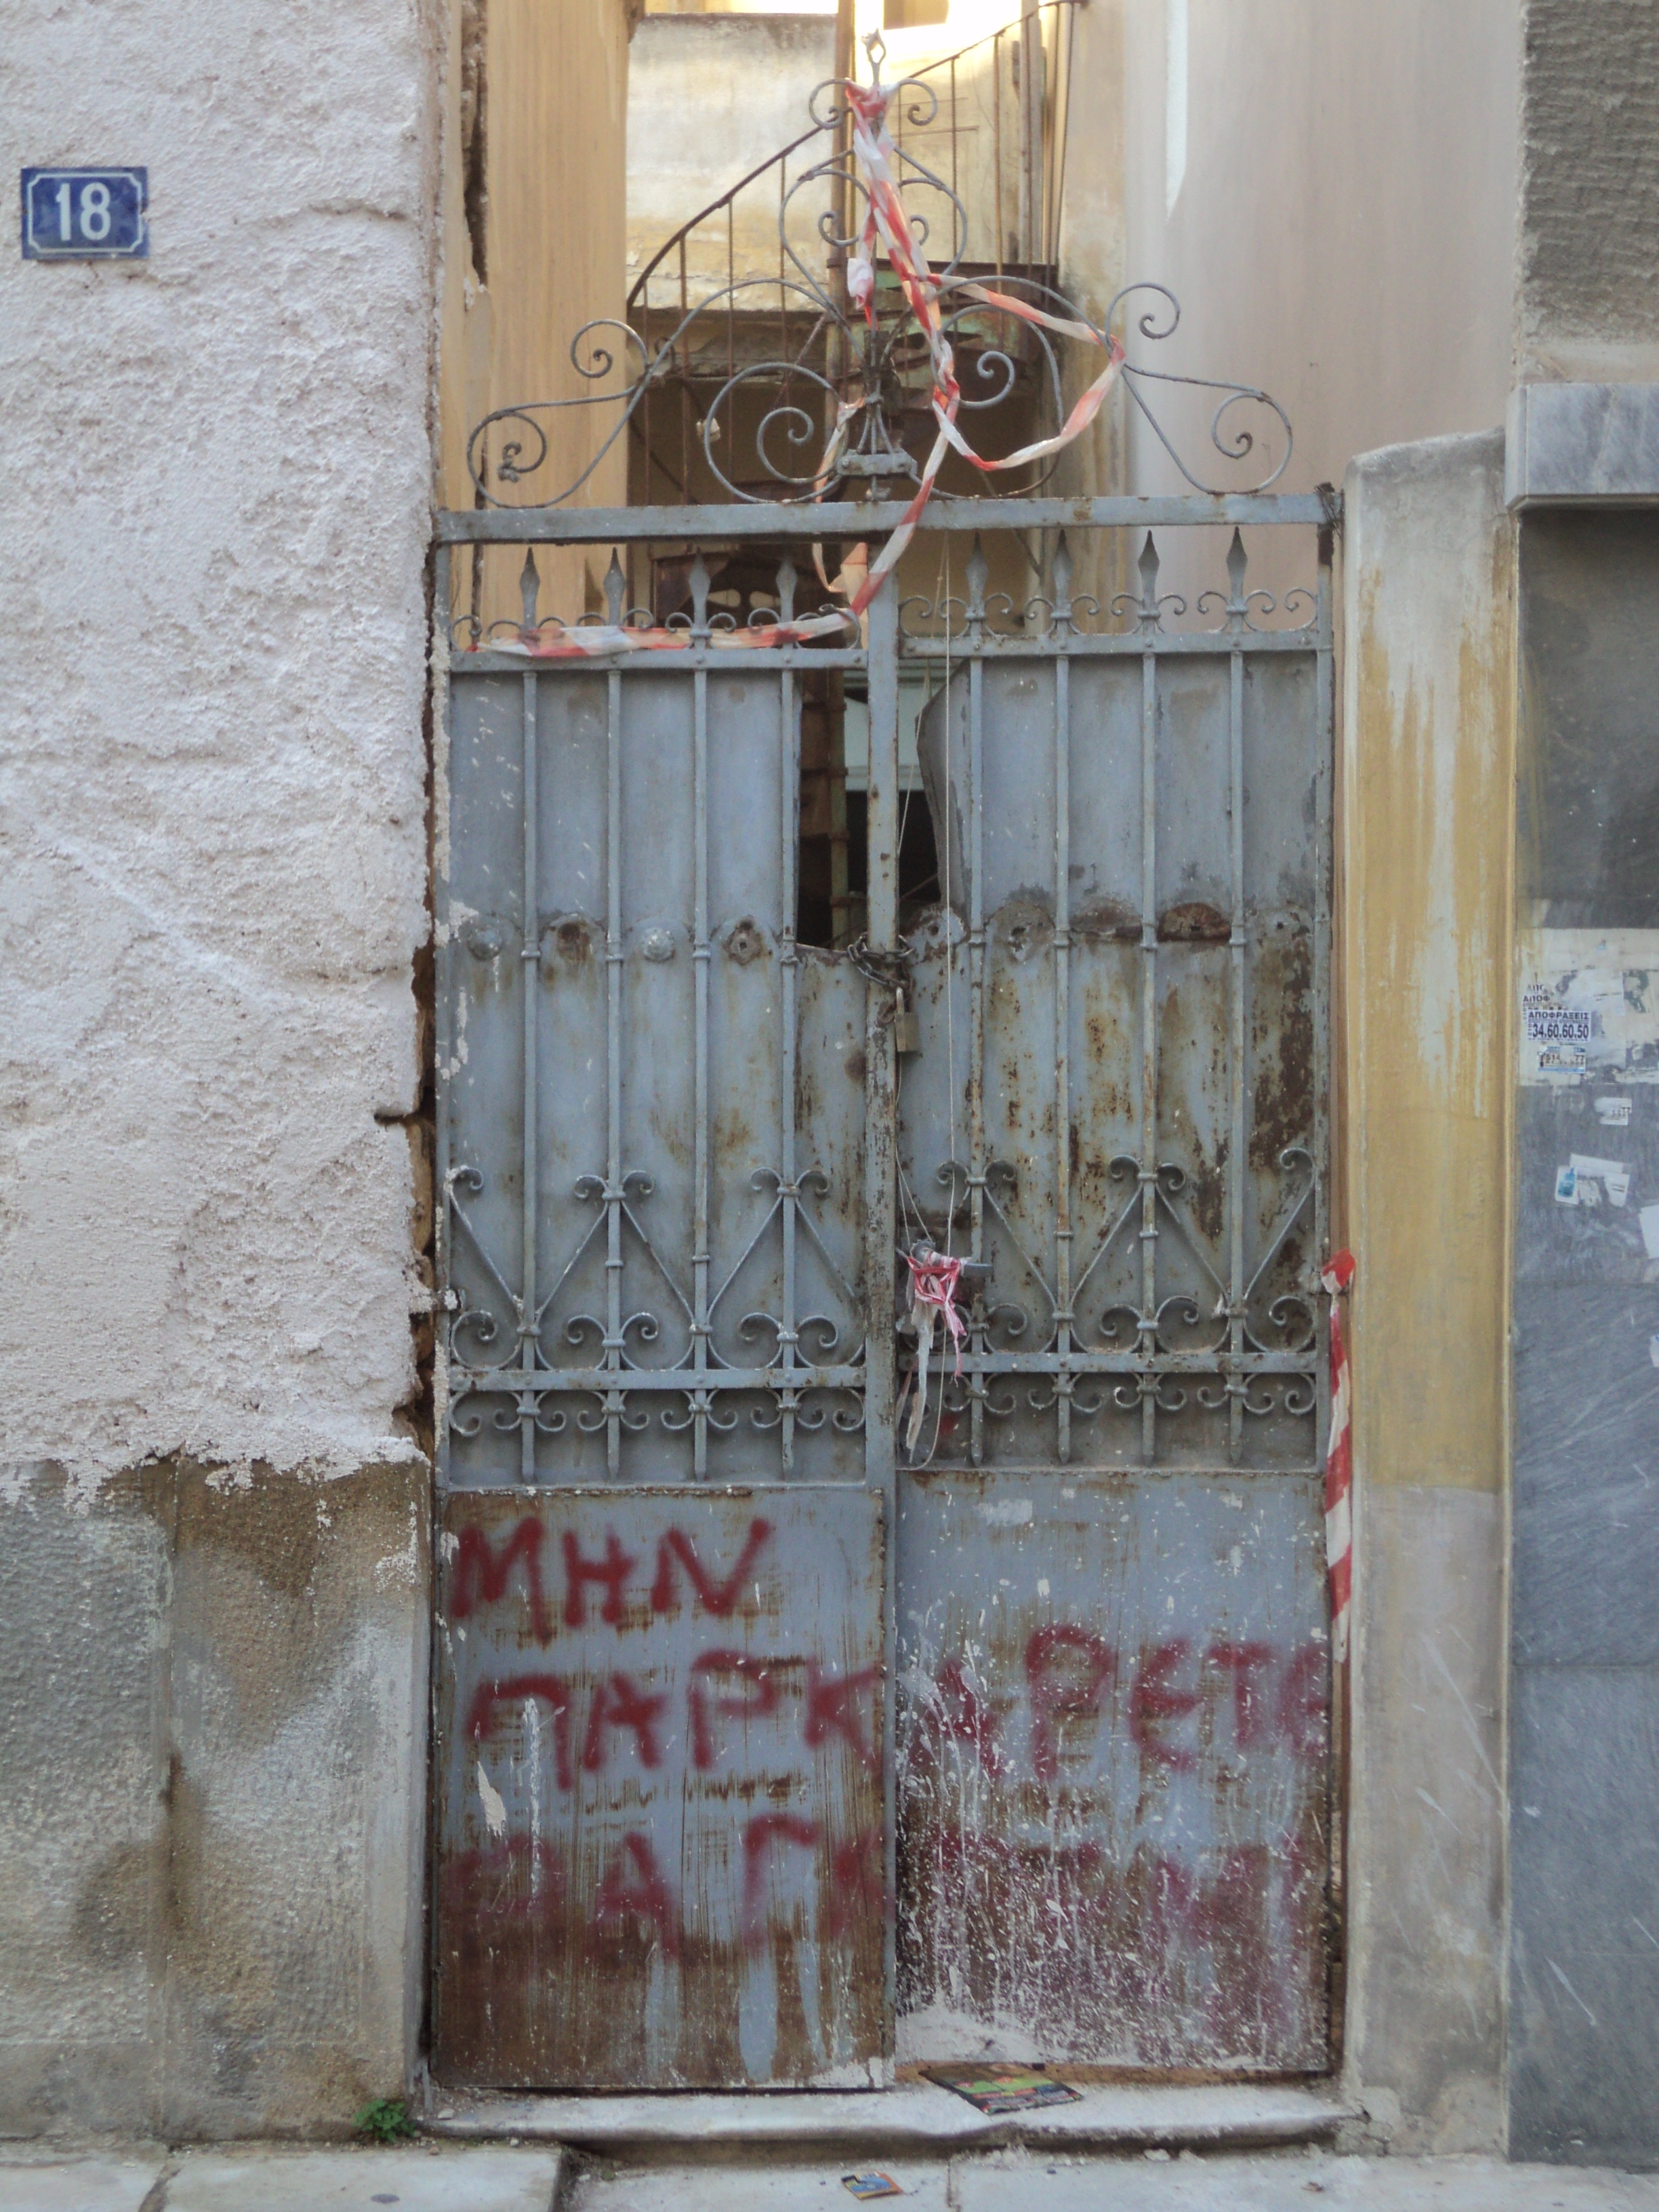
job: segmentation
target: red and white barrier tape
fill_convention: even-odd
[[[931,1359],[935,1316],[942,1316],[956,1352],[956,1371],[959,1376],[964,1325],[955,1303],[962,1267],[961,1258],[947,1256],[930,1249],[906,1256],[910,1278],[909,1311],[917,1334],[917,1350],[913,1377],[915,1392],[905,1433],[906,1448],[914,1451],[925,1414],[929,1364]]]
[[[956,426],[961,395],[939,307],[940,287],[912,232],[896,182],[896,153],[885,124],[889,93],[878,87],[861,88],[848,82],[845,88],[853,118],[853,147],[870,203],[859,252],[848,261],[848,288],[874,322],[874,252],[878,239],[928,344],[933,377],[932,410],[939,428],[916,492],[850,605],[852,612],[861,615],[911,540],[948,449],[955,449],[975,468],[986,473],[1014,469],[1058,452],[1092,422],[1124,362],[1123,349],[1114,337],[1103,337],[1086,324],[1048,314],[1026,302],[973,283],[952,286],[954,295],[1104,349],[1109,358],[1101,375],[1077,400],[1060,432],[999,459],[988,460],[976,454]],[[831,461],[845,433],[849,410],[839,414],[826,463]]]
[[[1357,1268],[1353,1255],[1345,1249],[1334,1255],[1322,1272],[1321,1285],[1330,1297],[1329,1334],[1332,1408],[1325,1480],[1326,1551],[1330,1593],[1334,1662],[1341,1663],[1347,1656],[1352,1578],[1352,1468],[1350,1370],[1345,1348],[1338,1299],[1351,1285]]]
[[[551,620],[532,630],[515,632],[511,637],[483,640],[468,650],[501,653],[527,659],[555,660],[589,657],[622,650],[635,652],[685,651],[695,641],[688,629],[601,624],[568,625]],[[711,630],[700,641],[717,650],[764,649],[826,638],[848,642],[852,618],[846,610],[836,609],[799,620],[752,628]]]
[[[1060,431],[1000,459],[987,459],[976,453],[956,424],[962,398],[939,307],[941,286],[914,236],[897,186],[897,153],[886,127],[887,89],[844,84],[853,121],[853,149],[867,195],[869,207],[859,248],[848,260],[848,292],[872,325],[875,319],[875,251],[880,244],[927,343],[933,380],[930,407],[939,428],[918,486],[893,533],[850,596],[848,608],[753,629],[714,632],[704,641],[722,649],[777,647],[848,633],[895,568],[912,538],[948,451],[953,450],[985,474],[1019,468],[1062,450],[1093,422],[1124,362],[1124,350],[1115,337],[976,283],[953,283],[951,297],[974,302],[1106,351],[1106,366],[1093,384],[1077,399]],[[684,629],[549,623],[519,638],[484,641],[474,648],[548,659],[587,657],[616,651],[686,650],[694,641]],[[851,422],[867,402],[842,400],[817,475],[819,495],[830,483]]]

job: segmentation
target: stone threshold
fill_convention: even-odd
[[[937,2084],[908,2081],[889,2089],[867,2092],[538,2095],[460,2094],[434,2087],[422,2124],[429,2133],[449,2139],[554,2142],[597,2153],[680,2155],[834,2148],[844,2155],[932,2154],[1021,2145],[1097,2150],[1294,2146],[1328,2141],[1343,2123],[1361,2116],[1331,2088],[1298,2084],[1079,2085],[1079,2102],[1016,2115],[989,2117]]]

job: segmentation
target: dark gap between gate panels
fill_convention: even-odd
[[[859,674],[804,671],[799,679],[801,737],[796,936],[802,945],[827,950],[843,949],[863,933],[868,897],[867,793],[848,785],[846,733],[848,712],[864,709],[867,688]],[[701,553],[710,578],[708,609],[743,629],[777,608],[778,570],[786,558],[800,564],[796,611],[805,615],[840,604],[817,584],[799,547],[778,544]],[[930,811],[918,787],[907,787],[902,804],[897,890],[901,929],[914,926],[921,911],[940,902],[938,850]],[[674,554],[652,561],[652,612],[659,623],[692,612],[691,554]],[[827,548],[826,569],[838,565],[836,549]]]

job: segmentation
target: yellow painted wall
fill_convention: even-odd
[[[439,500],[446,507],[471,507],[475,499],[465,458],[469,429],[492,410],[526,400],[563,399],[621,389],[620,374],[591,384],[572,365],[570,343],[583,325],[599,317],[622,318],[625,289],[627,68],[630,11],[627,0],[452,0],[445,114],[444,270],[441,331]],[[620,409],[601,404],[540,415],[550,447],[542,470],[501,495],[527,503],[560,490],[579,476],[617,422]],[[605,556],[544,550],[538,554],[543,609],[574,617],[595,602]],[[480,562],[484,619],[517,615],[522,555],[496,550]],[[626,503],[626,453],[619,438],[579,496],[580,505]],[[468,149],[463,100],[482,116],[483,196],[468,222]],[[465,609],[472,586],[471,562],[456,562],[457,607]],[[467,100],[477,79],[473,58],[482,55],[483,97]],[[619,370],[626,354],[613,343]]]
[[[1346,1184],[1349,1238],[1363,1258],[1352,1316],[1367,1377],[1356,1406],[1355,1444],[1370,1481],[1501,1487],[1504,1478],[1505,1240],[1514,742],[1512,530],[1490,480],[1502,467],[1501,434],[1398,447],[1358,463],[1345,545],[1347,577],[1342,789]],[[1491,445],[1490,467],[1475,469],[1464,458]]]
[[[1506,1491],[1515,724],[1513,526],[1504,507],[1502,432],[1425,441],[1359,457],[1345,484],[1337,974],[1341,980],[1337,1227],[1359,1262],[1348,1319],[1353,1370],[1355,1613],[1349,1771],[1346,2063],[1349,2087],[1380,2137],[1402,2151],[1491,2151],[1503,2147]]]

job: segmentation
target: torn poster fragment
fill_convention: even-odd
[[[1603,1191],[1609,1206],[1624,1208],[1628,1196],[1632,1173],[1625,1164],[1605,1158],[1573,1153],[1569,1165],[1579,1188],[1579,1203],[1585,1203],[1584,1190],[1587,1184],[1593,1183],[1600,1187],[1596,1199],[1587,1202],[1597,1204]]]
[[[1523,1085],[1577,1085],[1593,1073],[1600,1084],[1659,1083],[1659,930],[1534,929],[1522,932],[1519,950],[1520,1016],[1518,1077]],[[1603,1112],[1597,1100],[1598,1118],[1607,1126],[1627,1126],[1629,1113]]]
[[[1638,1215],[1646,1255],[1650,1259],[1659,1260],[1659,1205],[1652,1205],[1642,1208]]]

